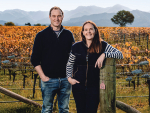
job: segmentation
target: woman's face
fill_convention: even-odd
[[[93,40],[93,39],[95,35],[95,31],[94,26],[90,23],[88,23],[84,25],[84,29],[83,34],[85,36],[86,40]]]

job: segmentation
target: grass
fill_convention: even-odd
[[[12,78],[10,81],[9,78],[8,71],[6,71],[6,75],[4,75],[2,70],[1,69],[0,76],[0,86],[7,88],[19,88],[17,89],[8,89],[18,94],[30,99],[35,100],[42,100],[41,91],[38,89],[35,92],[34,99],[33,97],[33,93],[32,89],[33,87],[34,79],[32,79],[29,72],[25,73],[29,76],[26,79],[26,85],[24,90],[23,85],[23,77],[21,74],[17,73],[15,82],[12,81]],[[149,95],[148,84],[145,83],[145,79],[140,78],[140,83],[139,87],[136,86],[135,90],[134,90],[132,82],[130,85],[132,86],[128,87],[129,83],[125,80],[124,76],[123,78],[117,78],[116,81],[116,96],[136,96]],[[40,113],[41,111],[41,109],[33,106],[34,105],[29,105],[22,102],[16,102],[12,103],[0,103],[0,113]],[[149,113],[150,111],[150,109],[148,99],[150,97],[129,97],[127,98],[117,98],[117,100],[121,101],[133,107],[143,113]],[[1,93],[0,94],[0,101],[17,101],[17,100],[5,95]],[[70,99],[70,104],[69,102],[70,110],[69,108],[70,113],[76,113],[76,109],[74,100],[71,100]],[[37,78],[36,84],[36,88],[40,88],[39,87],[39,81]],[[116,111],[118,113],[123,113],[125,112],[117,108]],[[57,108],[54,112],[54,113],[58,113],[58,106]],[[37,102],[42,105],[42,101],[35,101]],[[99,113],[100,111],[100,104],[97,112]],[[72,93],[70,98],[72,99],[73,98]],[[29,89],[26,88],[31,88],[31,90]],[[137,85],[137,82],[136,83]]]

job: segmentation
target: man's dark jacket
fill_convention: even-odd
[[[60,31],[60,33],[58,37],[57,36],[55,32],[54,32],[50,26],[45,29],[41,31],[36,35],[33,47],[32,55],[31,56],[31,62],[33,65],[35,67],[39,65],[41,65],[42,69],[44,73],[44,74],[50,78],[56,78],[60,77],[61,78],[65,78],[66,76],[66,66],[69,56],[69,55],[71,48],[72,44],[74,41],[73,35],[70,31],[63,28],[63,26],[61,26]]]

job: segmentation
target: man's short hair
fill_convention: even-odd
[[[62,12],[62,16],[64,13],[63,12],[59,7],[55,6],[51,8],[49,12],[50,17],[51,15],[52,10],[60,10]]]

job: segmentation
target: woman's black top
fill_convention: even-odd
[[[105,58],[115,58],[122,59],[123,57],[122,53],[118,50],[107,43],[108,42],[103,41],[101,42],[102,44],[102,49],[100,53],[89,53],[88,50],[87,45],[86,47],[85,42],[81,41],[82,42],[78,42],[73,45],[72,46],[71,52],[69,58],[67,65],[66,71],[67,75],[67,79],[68,77],[72,77],[80,82],[81,85],[90,86],[98,86],[99,82],[99,72],[100,72],[98,67],[95,68],[95,64],[97,60],[102,53],[105,53]]]

